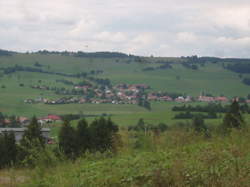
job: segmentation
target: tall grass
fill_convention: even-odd
[[[34,169],[30,169],[29,175],[26,175],[24,183],[20,183],[20,186],[127,186],[210,186],[241,186],[239,187],[250,186],[250,136],[249,129],[239,130],[233,130],[230,135],[224,136],[217,133],[212,133],[212,137],[208,138],[201,134],[198,134],[190,130],[173,129],[162,134],[150,132],[144,133],[129,132],[124,130],[120,133],[122,141],[114,142],[117,146],[116,150],[112,152],[100,153],[87,153],[75,161],[61,161],[51,167],[39,165]]]

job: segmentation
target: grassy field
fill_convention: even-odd
[[[241,83],[237,73],[231,72],[222,68],[222,64],[218,63],[217,64],[209,63],[203,67],[199,67],[199,70],[195,70],[187,69],[178,63],[172,64],[173,68],[165,70],[158,70],[146,72],[141,69],[151,66],[157,66],[154,64],[144,64],[136,62],[126,63],[121,60],[117,63],[114,59],[88,58],[80,58],[55,55],[45,55],[33,54],[27,55],[23,54],[19,54],[12,57],[0,57],[0,66],[3,67],[13,66],[17,64],[25,66],[33,66],[36,61],[42,64],[44,69],[52,71],[70,73],[75,73],[83,71],[99,70],[103,70],[104,74],[98,76],[111,79],[114,84],[123,82],[128,83],[144,83],[150,85],[155,90],[162,90],[172,92],[186,93],[195,96],[199,95],[202,90],[215,95],[224,94],[228,96],[246,96],[249,92],[249,87]],[[47,80],[53,80],[53,77],[46,77],[47,76],[36,74],[38,75],[26,75],[21,76],[20,81],[27,81],[25,80],[34,81],[39,77]],[[179,76],[180,80],[177,80],[177,76]],[[30,80],[31,76],[34,80]]]
[[[57,159],[49,154],[48,150],[37,158],[37,164],[35,168],[25,168],[19,169],[13,168],[0,170],[0,185],[5,186],[35,186],[66,186],[105,186],[109,187],[114,186],[125,187],[154,186],[158,187],[163,186],[185,186],[189,187],[196,186],[207,186],[248,187],[250,184],[250,176],[249,172],[250,166],[250,156],[249,151],[250,147],[249,138],[249,128],[241,131],[235,130],[228,136],[224,136],[214,133],[210,139],[191,131],[184,131],[180,130],[171,130],[156,136],[152,134],[135,134],[125,131],[120,132],[123,144],[119,145],[115,153],[109,152],[99,153],[86,153],[81,157],[74,161]]]
[[[104,78],[109,78],[113,84],[124,83],[144,83],[150,85],[152,90],[185,93],[192,96],[197,96],[202,91],[216,95],[223,94],[230,97],[235,96],[245,96],[249,93],[249,86],[242,84],[237,73],[231,72],[222,68],[222,64],[218,63],[217,64],[209,63],[203,67],[199,67],[199,70],[193,70],[183,67],[178,61],[178,59],[171,59],[177,63],[172,64],[173,68],[165,70],[158,70],[146,72],[141,69],[152,66],[160,66],[154,63],[155,59],[152,59],[152,63],[143,63],[133,62],[127,63],[127,61],[120,59],[118,63],[115,59],[89,58],[79,58],[67,56],[53,55],[29,54],[17,54],[10,57],[0,57],[0,67],[8,67],[18,65],[33,67],[36,62],[42,65],[43,70],[58,72],[71,73],[88,72],[92,70],[103,70],[104,73],[96,76]],[[172,123],[177,122],[172,120],[173,114],[170,109],[176,103],[152,103],[152,111],[149,112],[140,107],[132,105],[120,105],[102,104],[98,105],[86,104],[51,105],[37,104],[32,105],[24,103],[24,99],[30,98],[33,99],[42,96],[48,98],[59,98],[53,92],[31,89],[29,85],[36,85],[40,79],[42,85],[72,88],[72,87],[58,83],[54,80],[61,79],[70,80],[77,83],[81,79],[64,77],[56,75],[51,75],[39,73],[23,72],[18,72],[5,76],[0,76],[0,106],[0,111],[7,114],[23,115],[29,117],[34,115],[41,116],[51,113],[56,114],[80,113],[89,114],[101,114],[105,113],[113,115],[113,119],[118,123],[122,125],[127,125],[134,124],[139,118],[143,118],[149,123],[160,123],[158,122]],[[3,84],[7,88],[1,88]],[[20,84],[25,84],[21,88]]]

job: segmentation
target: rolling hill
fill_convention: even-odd
[[[63,87],[66,89],[72,89],[72,85],[68,85],[56,80],[63,80],[70,81],[76,84],[82,81],[86,81],[84,77],[78,76],[82,73],[88,74],[96,79],[109,79],[112,85],[116,85],[121,83],[132,84],[145,84],[149,86],[151,92],[157,91],[189,95],[194,97],[199,96],[201,92],[216,96],[224,95],[228,97],[238,96],[245,97],[250,93],[250,86],[243,83],[242,80],[250,77],[250,74],[235,72],[226,67],[234,63],[249,64],[250,60],[246,59],[241,59],[199,58],[195,56],[191,57],[174,58],[154,57],[141,57],[119,53],[104,52],[102,53],[86,53],[54,52],[42,51],[31,53],[24,53],[8,52],[0,53],[0,111],[7,114],[24,115],[29,116],[36,115],[40,116],[50,113],[62,114],[69,113],[100,114],[105,113],[114,115],[114,119],[124,122],[124,119],[131,123],[135,121],[140,117],[146,117],[151,122],[171,121],[171,114],[166,115],[166,111],[174,105],[173,103],[153,103],[151,112],[136,105],[126,104],[101,104],[97,105],[93,104],[75,104],[59,105],[31,104],[24,103],[25,99],[29,98],[33,99],[41,97],[52,98],[57,98],[60,96],[49,90],[32,89],[31,85],[45,85],[51,87]],[[163,116],[169,116],[167,119]],[[155,115],[151,114],[155,111]]]

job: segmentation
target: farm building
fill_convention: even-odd
[[[16,142],[20,142],[20,140],[21,140],[25,130],[27,129],[25,128],[0,128],[0,134],[4,132],[14,132]],[[43,128],[41,129],[43,137],[47,140],[51,139],[49,137],[50,129],[48,128]]]

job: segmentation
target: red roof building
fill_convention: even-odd
[[[50,121],[61,121],[62,119],[60,116],[56,115],[49,114],[48,116],[40,118],[37,120]]]
[[[228,98],[226,97],[217,97],[216,96],[215,101],[224,102],[228,102]]]
[[[54,121],[59,121],[63,119],[61,117],[57,115],[53,115],[49,114],[47,117],[47,119],[50,119]]]

